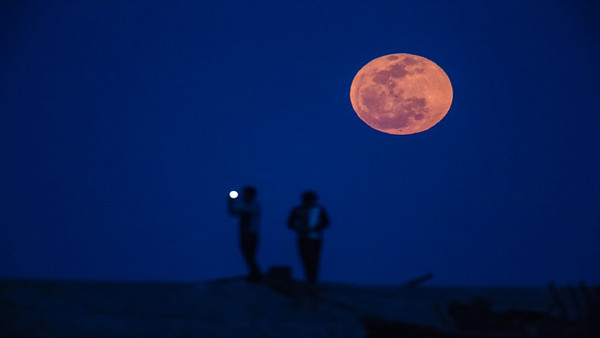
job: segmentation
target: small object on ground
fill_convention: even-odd
[[[433,273],[430,273],[423,275],[416,278],[405,283],[404,286],[409,287],[416,287],[425,282],[431,280],[434,276],[434,274]]]

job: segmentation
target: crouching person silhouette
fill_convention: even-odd
[[[318,195],[313,191],[306,191],[301,196],[302,203],[291,210],[287,223],[288,227],[297,232],[297,243],[308,286],[311,293],[315,292],[319,267],[320,254],[322,245],[322,231],[330,225],[329,217],[325,208],[317,203]]]
[[[262,281],[262,275],[258,264],[256,258],[259,237],[260,215],[260,206],[256,198],[257,192],[256,188],[251,186],[247,186],[242,189],[241,198],[236,198],[228,197],[228,213],[239,218],[239,244],[245,261],[248,266],[248,272],[247,281],[253,283],[257,283]]]

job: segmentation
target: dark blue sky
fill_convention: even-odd
[[[428,1],[222,2],[106,1],[1,2],[0,11],[0,277],[142,280],[201,280],[242,274],[246,270],[237,246],[237,221],[226,214],[225,197],[228,191],[250,183],[258,187],[263,210],[262,232],[258,258],[262,266],[292,264],[296,278],[302,276],[293,233],[285,228],[286,215],[306,188],[317,190],[333,221],[325,236],[321,273],[322,280],[372,284],[396,284],[431,271],[437,284],[488,285],[528,285],[555,282],[600,282],[600,123],[598,96],[600,73],[599,6],[590,1]],[[454,100],[447,117],[430,130],[410,136],[394,136],[375,131],[362,122],[350,107],[349,88],[355,73],[370,60],[392,52],[422,55],[442,66],[453,84]]]

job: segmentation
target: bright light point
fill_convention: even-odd
[[[229,196],[234,199],[238,197],[238,192],[236,191],[230,191]]]

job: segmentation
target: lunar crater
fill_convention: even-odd
[[[376,83],[381,84],[387,83],[391,75],[390,71],[386,70],[376,72],[372,79],[372,81]]]
[[[401,78],[409,74],[409,73],[404,65],[400,64],[395,64],[390,67],[390,71],[391,75],[395,78]]]

